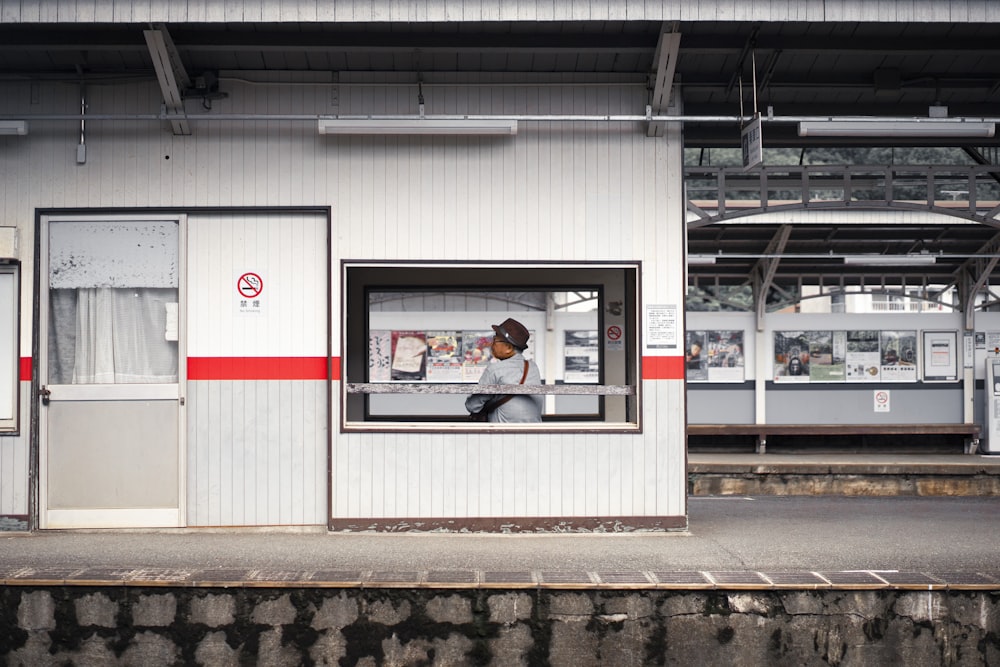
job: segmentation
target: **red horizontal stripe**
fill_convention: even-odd
[[[685,362],[684,357],[680,356],[645,356],[642,360],[642,378],[645,380],[683,380],[685,376]]]
[[[328,359],[324,357],[189,357],[187,361],[188,380],[326,380],[328,376],[328,361],[333,372],[334,379],[339,379],[339,358]]]
[[[20,359],[19,370],[19,375],[20,381],[32,381],[32,359],[29,357],[25,357]]]

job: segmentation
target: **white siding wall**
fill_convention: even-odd
[[[313,122],[195,122],[193,137],[175,137],[160,123],[117,121],[89,123],[87,164],[75,164],[76,123],[35,122],[28,137],[0,138],[0,224],[19,225],[24,275],[30,275],[33,221],[36,207],[146,207],[328,205],[333,207],[333,317],[340,318],[340,259],[585,260],[642,260],[642,300],[683,308],[681,161],[679,136],[648,139],[641,124],[525,122],[516,138],[396,137],[320,137]],[[643,433],[559,436],[333,434],[333,517],[685,515],[685,488],[682,381],[663,379],[644,381]],[[260,404],[262,387],[218,385],[194,388],[191,412],[210,411],[210,420],[192,424],[189,514],[197,524],[313,521],[313,508],[238,508],[262,459],[260,453],[237,474],[223,464],[237,455],[223,450],[245,438],[259,445],[273,436],[257,427],[243,430],[234,414]],[[429,113],[638,113],[645,107],[643,86],[458,86],[424,86]],[[223,83],[230,97],[214,105],[222,113],[390,113],[415,111],[416,88],[341,85],[335,97],[328,86],[254,85]],[[221,315],[207,330],[199,316],[216,308],[211,295],[198,294],[199,285],[235,278],[227,265],[234,246],[199,235],[222,227],[191,221],[191,356],[258,354]],[[76,86],[42,85],[35,105],[27,85],[7,84],[0,99],[3,113],[70,113],[79,105]],[[90,113],[149,112],[159,108],[156,84],[93,87],[89,95]],[[268,401],[298,400],[291,385],[274,388],[267,384]],[[292,498],[284,485],[299,483],[298,472],[279,477],[277,497]],[[267,332],[268,351],[284,344],[281,333]],[[339,385],[334,383],[333,424],[339,424]],[[331,331],[334,357],[341,353],[340,330]],[[23,312],[31,312],[31,291],[25,290]],[[300,466],[320,465],[307,454]],[[203,448],[202,432],[215,431]],[[21,340],[32,340],[27,322]],[[317,321],[301,324],[315,333]]]
[[[26,516],[29,510],[28,495],[30,403],[31,399],[30,382],[20,382],[20,410],[19,435],[0,435],[0,516]]]
[[[242,378],[232,379],[194,379],[188,382],[187,500],[189,526],[326,524],[327,388],[325,380],[258,380]],[[203,362],[231,357],[238,366],[246,360],[265,358],[325,358],[327,354],[327,216],[311,214],[286,213],[267,215],[191,215],[188,219],[188,357]],[[241,312],[236,286],[239,275],[251,271],[263,278],[260,312]]]

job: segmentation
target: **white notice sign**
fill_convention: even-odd
[[[874,399],[874,412],[890,412],[890,392],[887,390],[875,390],[873,395]]]
[[[646,347],[651,348],[676,348],[678,339],[678,306],[671,304],[666,305],[646,305]]]

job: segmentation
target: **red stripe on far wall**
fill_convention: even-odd
[[[328,376],[328,360],[332,370],[333,380],[339,380],[340,358],[312,357],[189,357],[187,361],[188,380],[326,380]]]
[[[29,356],[24,358],[20,358],[19,369],[19,377],[20,381],[32,381],[32,360]]]
[[[685,376],[685,358],[680,356],[658,357],[647,356],[642,358],[642,378],[645,380],[683,380]]]

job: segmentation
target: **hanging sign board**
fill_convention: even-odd
[[[742,156],[743,169],[747,170],[762,164],[763,159],[762,152],[762,135],[761,131],[762,123],[760,113],[754,115],[753,119],[743,126],[741,134]]]

